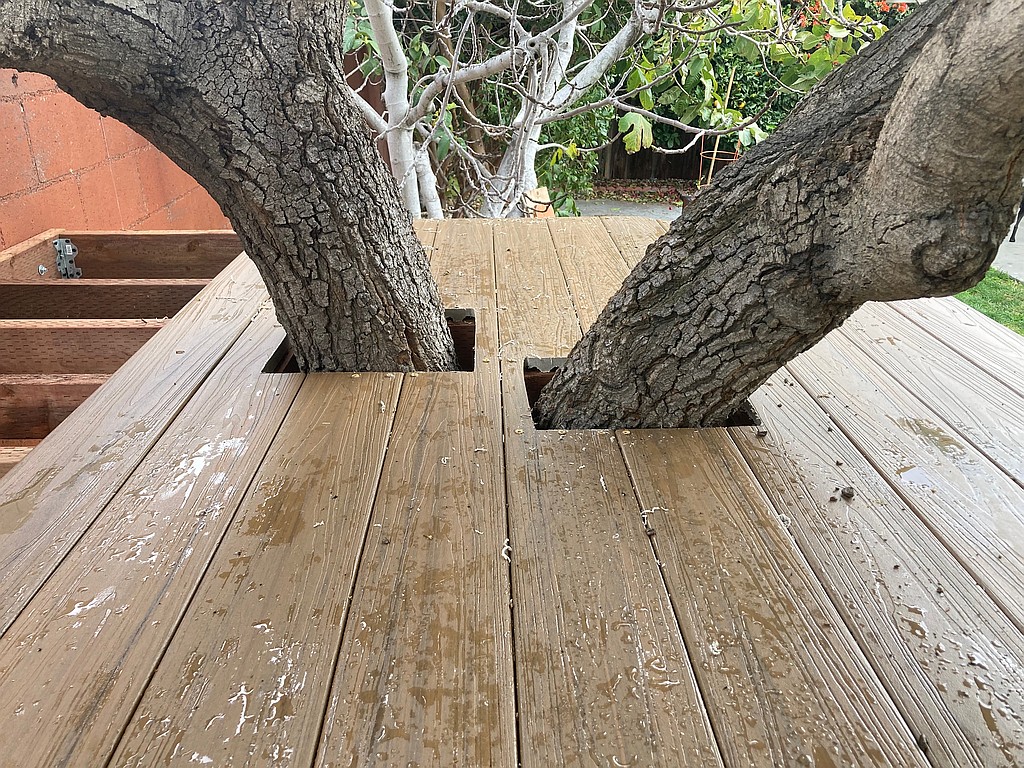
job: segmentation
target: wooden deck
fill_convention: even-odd
[[[1024,759],[1024,341],[952,299],[870,306],[779,374],[752,399],[767,429],[537,432],[530,417],[523,381],[524,358],[563,356],[664,224],[629,219],[426,223],[421,227],[447,307],[473,308],[478,325],[473,373],[311,375],[262,373],[284,338],[256,271],[243,256],[228,267],[0,482],[0,763],[19,766],[269,765],[310,766],[1016,766]]]

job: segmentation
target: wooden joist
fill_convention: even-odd
[[[0,444],[0,479],[6,474],[23,459],[29,454],[33,447],[29,445],[17,446],[12,446]]]
[[[0,437],[11,439],[42,439],[60,424],[100,386],[110,377],[105,375],[75,374],[56,374],[34,375],[4,374],[0,376]]]
[[[34,237],[12,246],[0,252],[0,282],[21,281],[40,282],[61,279],[56,270],[56,252],[52,242],[59,234],[59,230],[53,229],[44,232]],[[45,270],[41,275],[39,268],[42,264]]]
[[[0,283],[0,319],[91,318],[159,318],[172,317],[207,284],[209,280],[172,280],[77,279],[35,283]]]
[[[0,320],[0,374],[111,374],[123,364],[167,322],[162,320],[125,319],[17,319],[13,320]]]
[[[232,231],[162,232],[73,232],[52,230],[0,253],[0,281],[58,282],[62,279],[56,268],[56,252],[52,244],[56,237],[69,238],[77,248],[76,266],[83,270],[83,279],[212,279],[243,250],[238,237]],[[40,275],[40,265],[46,270]]]

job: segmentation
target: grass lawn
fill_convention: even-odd
[[[991,268],[982,282],[965,292],[958,294],[957,298],[986,315],[1020,334],[1024,335],[1024,284],[1006,274]]]

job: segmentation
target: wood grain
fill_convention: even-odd
[[[0,479],[17,465],[32,449],[32,447],[26,446],[4,446],[0,445]],[[4,524],[0,519],[0,527]]]
[[[243,248],[238,236],[230,230],[204,231],[146,231],[118,232],[114,231],[62,232],[61,236],[71,239],[79,250],[75,263],[83,270],[83,279],[212,279],[241,253]]]
[[[1018,683],[1024,664],[1024,638],[915,513],[908,507],[806,392],[787,375],[779,373],[753,400],[769,433],[760,437],[751,430],[729,430],[765,491],[784,517],[784,523],[916,735],[923,736],[933,766],[1010,766],[1024,763],[1024,691]],[[842,498],[839,488],[854,487],[854,498]],[[785,403],[777,409],[772,400]]]
[[[0,481],[0,635],[10,623],[138,465],[230,347],[236,342],[266,298],[266,291],[253,265],[247,259],[239,259],[110,378],[86,405],[76,410],[32,453]]]
[[[644,255],[648,247],[652,243],[667,230],[668,223],[664,221],[646,218],[617,216],[600,218],[630,269],[635,266]]]
[[[302,375],[273,376],[260,373],[264,361],[280,343],[284,334],[268,310],[258,315],[116,495],[102,507],[82,510],[95,520],[62,561],[50,546],[52,573],[0,640],[0,698],[11,705],[0,710],[0,750],[20,766],[63,765],[87,755],[91,764],[105,765],[209,564],[300,384]]]
[[[797,551],[724,430],[654,430],[618,434],[640,501],[651,514],[658,556],[726,764],[768,766],[790,764],[927,766],[927,760],[821,587]]]
[[[856,346],[840,336],[831,336],[787,367],[863,454],[870,457],[877,470],[1018,626],[1024,630],[1024,586],[1019,575],[1024,572],[1024,491],[931,410],[888,379]]]
[[[580,335],[580,326],[566,287],[552,240],[536,227],[513,228],[499,223],[495,228],[501,330],[507,490],[510,533],[517,686],[523,766],[646,765],[720,765],[720,759],[689,662],[614,435],[606,432],[543,433],[534,430],[522,378],[522,357],[564,355]],[[618,276],[612,276],[593,290],[605,293]],[[525,297],[517,287],[532,286]]]
[[[942,343],[898,312],[884,304],[866,306],[849,318],[839,333],[852,341],[879,367],[920,401],[926,404],[968,441],[1024,487],[1024,457],[1019,444],[1024,432],[1024,397]],[[1018,355],[1005,361],[1007,368],[1017,363],[1017,381],[1024,381],[1024,337]]]
[[[73,374],[0,374],[0,437],[11,439],[42,439],[50,433],[103,384],[109,379],[109,375]]]
[[[494,360],[497,354],[490,230],[488,223],[461,222],[438,239],[432,261],[445,300],[477,311],[477,365],[474,373],[408,375],[404,381],[389,449],[345,632],[316,765],[517,766],[515,694],[512,668],[509,572],[501,553],[508,536],[502,475],[501,411]]]
[[[49,282],[61,279],[56,269],[56,252],[51,242],[60,235],[60,230],[52,229],[8,248],[0,252],[0,282],[16,281]],[[38,268],[41,264],[48,270],[40,276]]]
[[[210,281],[189,279],[173,280],[76,279],[36,283],[0,283],[0,319],[93,318],[163,318],[173,316]]]
[[[617,246],[602,222],[596,218],[568,219],[553,219],[548,222],[552,239],[583,333],[591,326],[604,306],[621,284],[628,273],[628,267]]]
[[[314,757],[338,647],[387,444],[402,376],[379,374],[318,374],[307,377],[143,698],[112,761],[119,766],[247,763],[310,765]]]
[[[891,306],[963,357],[973,362],[1019,394],[1024,395],[1024,382],[1020,377],[1021,358],[1024,354],[1024,338],[1018,334],[952,297],[895,302]]]
[[[0,320],[0,374],[111,374],[167,323],[163,320],[119,319]]]

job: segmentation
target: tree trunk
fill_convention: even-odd
[[[0,65],[45,72],[80,101],[133,127],[192,175],[221,205],[265,279],[300,366],[306,370],[368,370],[453,369],[454,350],[428,264],[392,178],[375,150],[363,119],[346,92],[341,65],[342,3],[190,0],[76,0],[69,2],[37,1],[0,4]]]
[[[542,423],[556,428],[635,427],[688,427],[723,424],[774,371],[841,324],[861,303],[955,293],[982,279],[1009,227],[1024,168],[1024,60],[1019,42],[1024,34],[1024,0],[933,1],[821,84],[795,111],[780,131],[715,178],[651,248],[543,393],[536,407]]]

